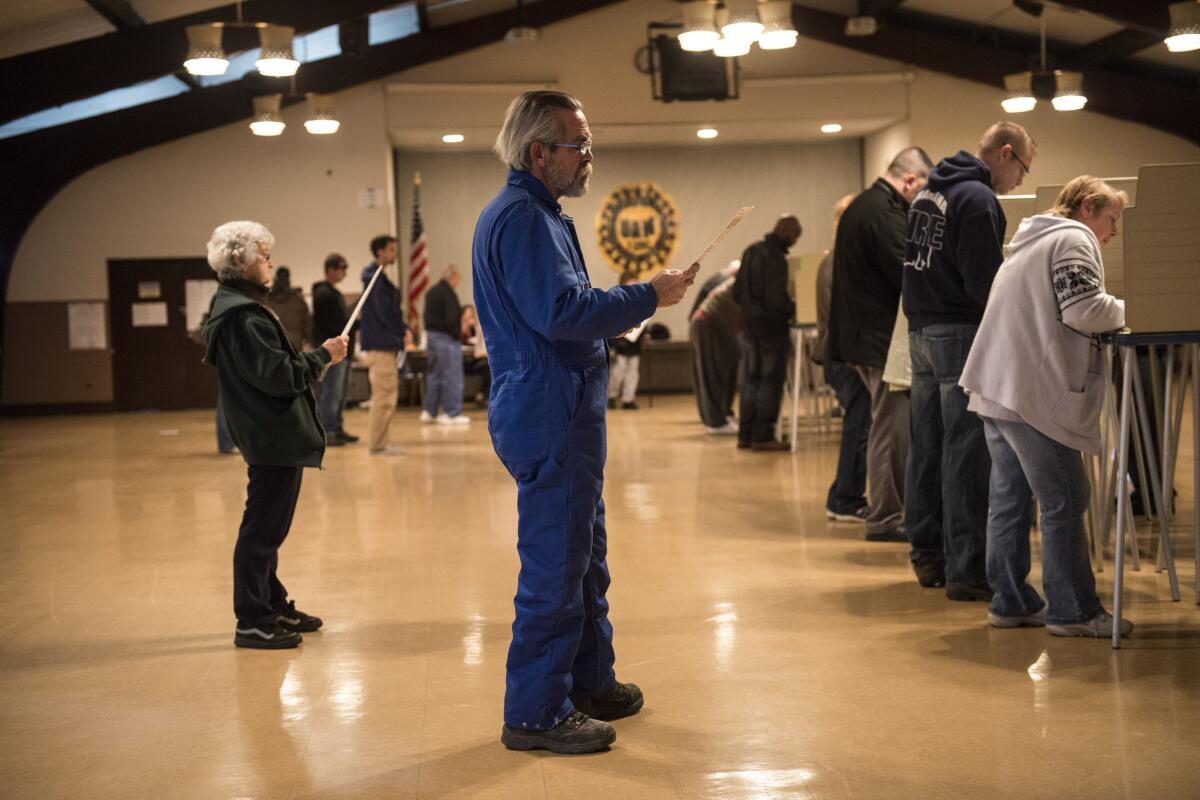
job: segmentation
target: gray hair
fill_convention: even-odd
[[[915,145],[904,149],[897,154],[889,165],[887,172],[890,177],[900,179],[910,173],[924,179],[928,177],[933,165],[932,161],[923,149]]]
[[[216,273],[219,281],[227,282],[241,278],[243,274],[243,268],[252,264],[264,245],[269,249],[274,243],[274,237],[266,227],[257,222],[241,220],[224,223],[215,229],[207,245],[207,257],[209,265]]]
[[[557,91],[531,91],[518,96],[509,105],[502,128],[492,149],[509,168],[525,171],[530,169],[530,146],[535,142],[546,144],[555,143],[564,133],[556,110],[582,111],[582,104],[573,95]]]

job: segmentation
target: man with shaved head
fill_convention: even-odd
[[[788,446],[774,439],[789,351],[789,327],[796,311],[788,290],[787,252],[801,236],[802,226],[794,215],[782,215],[765,238],[745,249],[733,291],[742,312],[744,327],[741,343],[743,384],[739,409],[738,447],[763,452],[786,450]]]
[[[980,418],[967,409],[967,396],[958,383],[986,305],[991,286],[1001,263],[1005,216],[996,197],[1019,187],[1036,157],[1036,143],[1021,125],[1000,121],[986,130],[974,154],[964,150],[939,162],[925,187],[917,196],[909,213],[904,269],[903,306],[909,321],[912,364],[910,461],[906,478],[905,525],[911,546],[910,557],[919,582],[926,587],[944,586],[949,600],[990,600],[991,594],[984,567],[991,462]]]

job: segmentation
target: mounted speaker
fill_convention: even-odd
[[[718,57],[711,52],[690,52],[682,50],[674,33],[661,32],[667,27],[652,24],[648,28],[648,51],[653,99],[665,102],[721,101],[739,98],[738,59]]]

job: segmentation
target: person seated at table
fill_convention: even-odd
[[[480,379],[480,387],[474,396],[475,402],[481,406],[485,405],[491,387],[491,375],[486,346],[473,304],[469,304],[462,307],[460,339],[463,347],[464,359],[464,372],[468,375],[478,375]]]
[[[960,380],[969,397],[968,408],[982,418],[992,463],[986,543],[987,579],[993,592],[987,621],[997,628],[1047,627],[1054,636],[1107,637],[1114,623],[1097,596],[1083,520],[1091,491],[1080,452],[1100,452],[1098,419],[1106,387],[1106,366],[1099,334],[1124,326],[1124,302],[1105,291],[1101,249],[1114,235],[1128,195],[1086,174],[1067,183],[1050,211],[1023,220],[1010,244],[1010,254],[999,269]],[[1042,511],[1044,601],[1027,581],[1030,566],[1030,533],[1035,495]],[[1128,636],[1134,625],[1121,619],[1120,633]]]

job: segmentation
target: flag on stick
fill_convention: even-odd
[[[419,326],[420,315],[418,309],[418,302],[428,285],[428,275],[426,251],[426,243],[420,209],[420,196],[421,178],[418,171],[414,174],[413,189],[413,213],[411,229],[407,291],[407,312],[410,326],[415,328]]]

